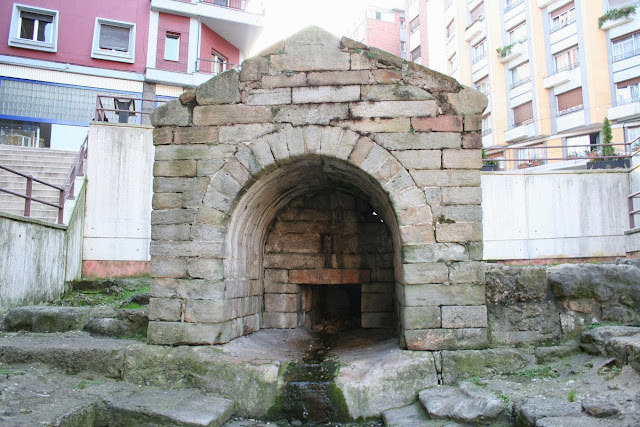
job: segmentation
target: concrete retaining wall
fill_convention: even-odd
[[[95,277],[123,276],[148,273],[150,257],[149,248],[151,233],[151,209],[154,148],[152,141],[152,128],[146,126],[103,123],[92,123],[89,130],[89,141],[87,169],[89,188],[87,195],[84,248],[83,276]]]
[[[627,197],[630,193],[628,169],[603,171],[558,171],[538,173],[494,173],[482,175],[484,260],[508,260],[562,258],[579,258],[625,256],[625,232],[628,228],[628,216]]]
[[[65,280],[72,280],[80,277],[82,253],[82,222],[84,214],[85,196],[85,186],[80,192],[67,227],[32,219],[0,213],[0,286],[0,313],[12,307],[40,303],[57,299],[65,292]]]

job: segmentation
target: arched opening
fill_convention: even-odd
[[[226,299],[261,297],[263,302],[261,328],[290,328],[301,327],[338,330],[354,328],[398,328],[399,299],[396,273],[399,269],[400,255],[400,237],[397,221],[387,195],[378,182],[363,171],[341,160],[321,157],[307,157],[290,162],[268,172],[254,182],[238,202],[231,215],[225,246]]]

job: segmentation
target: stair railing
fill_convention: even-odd
[[[60,186],[46,182],[42,180],[15,170],[6,166],[0,165],[0,168],[16,175],[26,178],[26,190],[25,194],[18,193],[8,189],[0,187],[0,191],[25,199],[24,216],[31,217],[31,205],[32,201],[54,207],[58,209],[57,224],[64,225],[64,206],[66,199],[75,199],[75,180],[77,176],[84,176],[84,163],[87,157],[88,137],[86,137],[71,167],[64,184]],[[59,191],[59,198],[58,203],[53,203],[33,197],[33,183],[35,182],[53,188]]]

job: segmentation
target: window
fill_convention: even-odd
[[[631,148],[635,150],[636,149],[640,146],[640,133],[640,126],[635,126],[637,127],[630,127],[626,129],[626,142],[629,143],[633,143]]]
[[[639,88],[640,82],[640,77],[636,78],[617,83],[616,85],[616,89],[617,105],[622,105],[640,101],[640,92]]]
[[[489,84],[488,77],[486,77],[482,79],[475,83],[475,88],[480,92],[485,95],[489,95]]]
[[[575,68],[579,65],[578,58],[578,46],[573,47],[556,55],[554,57],[555,72],[557,73]]]
[[[525,62],[510,70],[511,74],[511,83],[512,81],[511,89],[515,88],[524,84],[530,81],[530,71],[529,62]]]
[[[474,64],[486,56],[487,51],[486,46],[487,46],[486,39],[485,39],[474,46],[473,45],[472,52],[472,64]]]
[[[574,2],[572,2],[552,12],[551,13],[551,33],[573,23],[576,21],[576,13],[575,9]]]
[[[448,59],[448,72],[449,74],[453,74],[457,69],[457,55],[455,54]]]
[[[565,143],[567,153],[567,157],[582,157],[586,156],[587,152],[591,151],[589,146],[591,143],[591,139],[589,135],[580,135],[582,136],[568,137],[566,138]]]
[[[526,25],[527,24],[523,23],[519,25],[508,31],[508,38],[509,44],[513,44],[520,43],[524,42],[527,38],[527,30]]]
[[[636,4],[637,0],[608,0],[609,8],[607,9],[615,9]]]
[[[405,29],[406,27],[406,23],[404,19],[400,19],[399,22],[400,27],[401,29]]]
[[[483,18],[484,16],[484,3],[480,3],[477,7],[470,12],[470,19],[472,23]]]
[[[532,123],[533,119],[533,113],[532,102],[529,102],[513,108],[514,126],[518,126],[527,124]]]
[[[117,61],[122,62],[133,63],[135,59],[135,24],[108,20],[101,18],[96,18],[94,30],[93,45],[91,57],[98,59]]]
[[[446,28],[446,38],[449,39],[455,34],[455,21],[452,21]]]
[[[406,52],[406,42],[402,41],[400,43],[400,48],[401,52]]]
[[[418,46],[417,48],[411,51],[411,59],[413,62],[420,63],[418,62],[421,58],[421,46]]]
[[[167,32],[165,40],[165,52],[164,59],[170,61],[179,61],[180,34]]]
[[[556,96],[558,115],[562,115],[583,109],[583,104],[582,87],[577,88],[563,93]]]
[[[417,17],[411,21],[410,24],[410,33],[412,33],[417,29],[420,27],[419,17]]]
[[[381,11],[376,11],[375,14],[375,19],[377,20],[381,20],[382,16],[381,15]]]
[[[613,62],[619,61],[640,54],[640,33],[636,33],[612,41]]]
[[[12,12],[10,28],[10,34],[8,42],[9,46],[52,52],[57,52],[58,18],[58,11],[33,7],[24,5],[14,4]]]
[[[481,127],[481,135],[484,136],[490,133],[491,133],[491,115],[487,115],[482,118]]]
[[[212,49],[211,56],[211,73],[216,74],[220,73],[226,70],[228,65],[226,58],[218,53]]]
[[[505,12],[506,12],[514,8],[520,4],[524,2],[524,0],[506,0]]]

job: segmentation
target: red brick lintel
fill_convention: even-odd
[[[289,282],[293,284],[324,285],[351,284],[362,284],[371,282],[371,271],[367,269],[318,269],[316,270],[291,270],[289,273]]]

